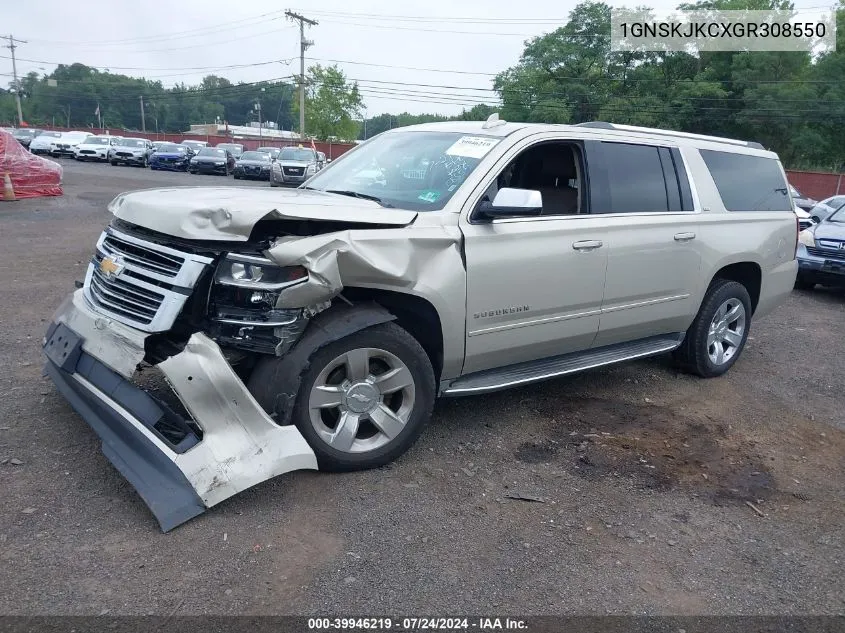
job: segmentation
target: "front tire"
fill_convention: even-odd
[[[674,356],[680,367],[689,372],[705,378],[717,377],[728,371],[736,361],[744,348],[750,329],[752,309],[750,297],[746,288],[738,282],[716,278],[711,284],[705,296],[697,316],[688,330],[681,346],[674,352]]]
[[[345,471],[380,467],[398,458],[416,441],[430,418],[435,395],[434,373],[428,356],[416,339],[396,324],[387,323],[365,329],[319,349],[310,357],[308,368],[303,374],[292,413],[292,420],[311,447],[322,470]],[[255,370],[250,380],[250,389],[268,413],[272,413],[278,389],[273,386],[274,365],[285,359],[268,359]]]

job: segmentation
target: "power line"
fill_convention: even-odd
[[[245,22],[259,21],[282,13],[282,9],[258,15],[194,29],[133,38],[123,38],[115,40],[107,40],[87,42],[82,46],[117,45],[130,45],[140,43],[148,43],[152,41],[163,41],[201,36],[209,33],[200,33],[207,31],[212,32],[232,30]],[[31,42],[42,42],[53,45],[75,46],[80,45],[79,41],[42,40],[35,38],[31,38]]]

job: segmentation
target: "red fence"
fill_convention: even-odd
[[[102,130],[95,128],[89,130],[93,134],[103,134],[107,132],[112,135],[139,138],[144,138],[154,141],[168,141],[178,143],[184,140],[192,140],[207,141],[209,145],[214,146],[221,143],[237,143],[243,145],[248,150],[262,146],[281,147],[298,145],[300,141],[266,137],[262,139],[255,138],[245,139],[234,139],[230,136],[220,135],[205,135],[181,134],[128,131],[120,129],[114,129]],[[353,144],[315,141],[314,145],[318,151],[324,152],[328,158],[333,159],[338,157],[356,145]],[[45,126],[40,129],[47,129],[59,131],[68,131],[72,129],[84,130],[84,128],[68,128]],[[310,146],[310,141],[306,141],[303,145]]]
[[[845,193],[845,175],[832,173],[800,171],[787,170],[788,181],[805,196],[818,200],[822,200],[832,196]]]

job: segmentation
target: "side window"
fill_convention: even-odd
[[[699,151],[713,178],[726,209],[730,211],[784,211],[793,209],[789,188],[778,161],[774,159],[765,157],[710,150]]]
[[[667,190],[667,182],[660,150],[664,149],[653,146],[619,143],[602,142],[602,152],[608,180],[609,208],[595,210],[599,212],[612,213],[633,213],[670,211],[670,196],[675,210],[680,210],[680,202],[676,178],[671,197]],[[671,158],[667,150],[663,159]]]
[[[542,215],[571,215],[588,212],[588,208],[583,175],[583,157],[580,145],[572,142],[544,142],[526,149],[513,159],[499,174],[494,182],[488,188],[481,200],[492,202],[500,189],[509,188],[535,190],[541,193],[543,204]]]

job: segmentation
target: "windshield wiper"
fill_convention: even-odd
[[[386,208],[395,208],[390,204],[384,201],[380,197],[349,190],[322,190],[326,192],[339,195],[343,195],[356,198],[374,201]]]

